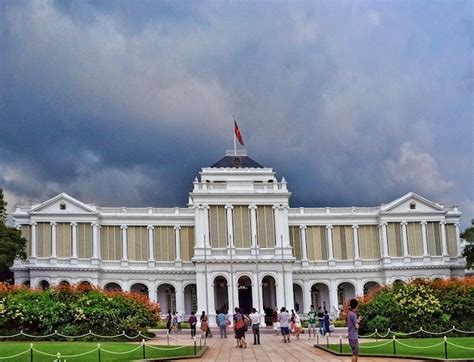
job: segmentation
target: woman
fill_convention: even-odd
[[[293,319],[294,327],[293,325],[294,331],[295,336],[296,334],[297,339],[299,339],[299,335],[301,334],[303,330],[301,324],[301,320],[299,316],[296,312],[293,312]]]
[[[169,310],[166,318],[166,327],[168,331],[168,333],[171,333],[172,319],[171,311],[170,313]]]
[[[239,348],[247,348],[247,345],[245,339],[245,333],[246,325],[245,320],[249,318],[245,317],[241,312],[240,309],[236,307],[235,309],[234,322],[234,326],[236,342],[237,342],[236,347]]]
[[[200,319],[201,324],[200,326],[201,334],[201,338],[205,339],[206,338],[208,337],[209,333],[209,327],[207,315],[205,313],[203,310]]]

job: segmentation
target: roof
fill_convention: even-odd
[[[247,156],[225,156],[210,167],[217,168],[265,168],[254,160]]]

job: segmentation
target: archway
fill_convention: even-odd
[[[223,313],[227,312],[229,307],[228,292],[228,284],[226,278],[219,276],[214,279],[214,293],[216,313],[217,314],[222,311]]]
[[[119,284],[114,282],[109,282],[111,283],[107,283],[104,287],[104,290],[111,292],[116,291],[122,291],[122,289],[120,285]]]
[[[299,313],[301,311],[305,311],[304,300],[303,295],[303,291],[300,285],[294,283],[293,286],[294,306],[294,308],[295,312]]]
[[[355,288],[352,284],[347,282],[343,282],[338,285],[337,289],[337,293],[338,299],[337,301],[339,309],[342,309],[344,303],[349,302],[350,299],[355,298]]]
[[[172,312],[176,311],[176,291],[174,286],[168,283],[160,285],[157,289],[157,300],[160,304],[162,309],[161,308],[161,313],[165,313]]]
[[[371,291],[380,287],[380,284],[374,281],[370,281],[366,283],[365,282],[363,290],[364,296],[371,292]]]
[[[253,306],[252,293],[252,282],[248,276],[241,276],[238,281],[238,296],[239,306],[243,311],[246,314],[250,313]]]
[[[30,280],[27,280],[23,281],[22,285],[25,287],[30,288]]]
[[[394,289],[397,289],[404,285],[406,283],[403,280],[399,279],[398,279],[394,281],[393,284]]]
[[[65,287],[70,286],[70,283],[66,280],[62,280],[59,282],[59,286],[61,287]]]
[[[49,289],[50,285],[48,281],[44,280],[41,280],[39,283],[39,287],[41,290],[45,290]]]
[[[276,284],[275,279],[271,276],[264,276],[262,280],[262,296],[263,304],[265,315],[265,321],[266,325],[272,325],[272,313],[273,309],[278,307],[276,297]]]
[[[314,306],[316,310],[320,307],[324,309],[327,309],[330,313],[329,294],[329,289],[327,285],[323,283],[316,283],[312,285],[311,290],[311,304]]]
[[[145,284],[141,283],[136,283],[132,285],[130,290],[131,290],[132,293],[138,293],[144,295],[148,297],[149,296],[149,292],[148,288]]]
[[[197,289],[196,284],[188,284],[184,289],[184,301],[185,315],[190,315],[192,311],[193,312],[197,312]]]

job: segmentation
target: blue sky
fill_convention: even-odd
[[[0,3],[0,181],[10,205],[42,201],[63,191],[85,202],[108,206],[184,206],[199,168],[211,165],[223,156],[226,148],[232,148],[232,114],[236,115],[250,156],[287,179],[292,195],[291,206],[363,206],[384,204],[410,191],[447,205],[459,205],[463,212],[463,228],[474,217],[473,78],[472,1],[313,1],[309,2],[87,1],[4,1]]]

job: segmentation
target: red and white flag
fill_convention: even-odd
[[[242,136],[238,126],[235,120],[234,121],[234,130],[235,136],[241,145],[243,146],[244,144]]]

